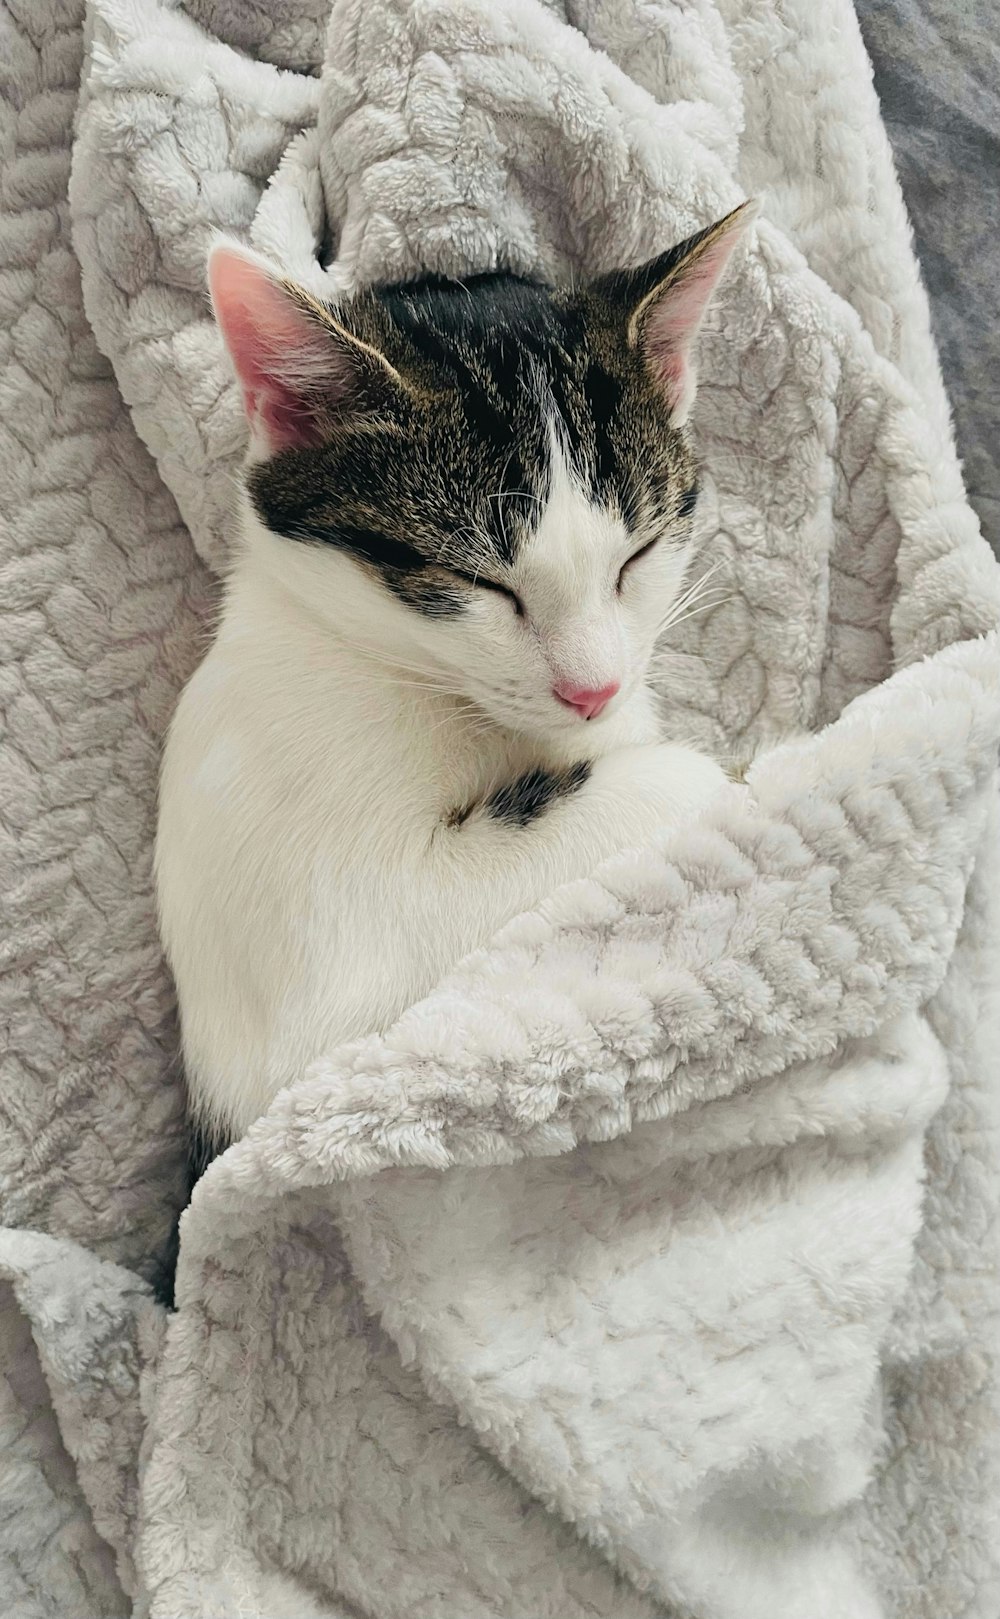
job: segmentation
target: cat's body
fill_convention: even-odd
[[[241,1132],[281,1088],[342,1041],[387,1025],[508,919],[616,852],[695,816],[726,779],[715,762],[662,742],[645,678],[651,647],[680,590],[687,562],[693,466],[667,383],[664,409],[634,371],[594,370],[601,337],[581,326],[570,294],[556,310],[555,348],[517,355],[546,318],[521,283],[486,288],[490,309],[466,316],[442,310],[457,289],[400,290],[409,310],[379,330],[387,306],[331,333],[348,405],[297,415],[320,337],[331,342],[325,314],[304,303],[262,366],[259,335],[239,329],[258,292],[259,267],[236,260],[236,318],[217,285],[216,301],[243,383],[255,438],[239,538],[216,642],[180,700],[164,764],[156,864],[162,929],[177,982],[193,1108],[219,1136]],[[466,362],[468,346],[501,299],[506,325],[505,352]],[[659,484],[635,480],[625,463],[633,455],[657,456]],[[506,404],[494,387],[498,374],[518,385]]]
[[[233,578],[219,638],[186,692],[163,777],[160,883],[172,895],[165,934],[182,992],[186,1060],[195,1087],[210,1079],[212,1109],[242,1128],[309,1062],[347,1038],[387,1026],[466,952],[487,940],[504,921],[621,848],[640,843],[677,817],[694,814],[719,779],[718,767],[683,750],[652,745],[657,732],[644,689],[598,731],[583,727],[551,745],[496,728],[482,731],[473,713],[442,694],[393,680],[384,666],[331,643],[328,633],[282,595],[258,560],[246,558]],[[573,791],[557,792],[570,764],[589,763],[589,778]],[[544,808],[530,813],[552,783],[558,796]],[[490,808],[490,795],[507,787],[509,803]]]

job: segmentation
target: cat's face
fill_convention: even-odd
[[[697,325],[749,210],[743,210],[646,267],[569,292],[499,274],[457,282],[425,281],[368,292],[334,313],[239,249],[217,247],[209,270],[216,310],[243,388],[252,437],[246,480],[250,531],[275,550],[282,579],[337,634],[370,653],[377,672],[393,661],[404,676],[465,697],[494,720],[517,731],[549,734],[611,715],[644,678],[653,645],[679,594],[689,554],[697,475],[682,425],[693,393],[688,351]]]

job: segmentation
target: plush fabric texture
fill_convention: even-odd
[[[991,0],[858,0],[858,15],[875,70],[875,82],[892,145],[931,306],[932,324],[949,392],[968,496],[994,552],[1000,555],[1000,447],[995,426],[1000,413],[1000,265],[991,247],[1000,232],[1000,188],[994,183],[1000,147],[1000,75],[997,71],[997,16]]]
[[[172,991],[157,943],[152,899],[151,854],[159,747],[179,688],[199,655],[211,586],[170,496],[137,434],[84,314],[66,193],[84,47],[82,0],[2,0],[0,10],[0,779],[0,1223],[20,1228],[0,1240],[0,1531],[0,1611],[19,1618],[88,1619],[131,1612],[115,1565],[122,1515],[102,1460],[111,1444],[127,1445],[130,1496],[136,1491],[135,1430],[128,1425],[135,1361],[123,1297],[151,1310],[145,1283],[168,1239],[185,1187],[183,1114]],[[90,1496],[82,1454],[97,1467]],[[49,1234],[49,1246],[24,1233],[32,1227]]]
[[[847,0],[700,0],[683,4],[367,0],[193,1],[91,0],[67,214],[64,185],[81,54],[77,7],[5,3],[4,195],[6,610],[14,627],[0,825],[20,860],[10,890],[11,1080],[4,1086],[6,1216],[0,1254],[17,1375],[4,1421],[19,1471],[3,1505],[14,1536],[9,1610],[24,1613],[428,1619],[890,1619],[996,1619],[996,1044],[1000,1036],[1000,850],[995,774],[1000,724],[1000,575],[965,499],[918,272],[857,25]],[[509,925],[388,1031],[327,1055],[201,1178],[182,1223],[175,1313],[154,1303],[148,1284],[184,1180],[174,1029],[148,892],[156,744],[197,647],[208,567],[220,568],[244,425],[204,294],[204,252],[218,227],[241,234],[323,295],[424,269],[579,272],[642,260],[753,193],[765,209],[699,346],[702,558],[719,586],[709,606],[674,630],[656,668],[668,728],[731,759],[744,776],[703,822],[621,857]],[[36,1555],[27,1528],[36,1505],[53,1534]]]

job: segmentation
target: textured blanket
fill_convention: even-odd
[[[965,501],[919,278],[853,12],[846,0],[581,1],[467,0],[255,0],[89,0],[81,93],[79,7],[5,3],[2,426],[8,729],[0,781],[10,955],[0,1271],[7,1283],[9,1481],[1,1487],[7,1610],[16,1614],[503,1619],[996,1619],[996,1041],[1000,1038],[999,573]],[[764,199],[758,230],[702,339],[695,428],[705,468],[700,565],[717,569],[703,610],[673,629],[656,665],[666,727],[734,761],[746,783],[703,822],[618,859],[514,922],[388,1031],[327,1054],[199,1181],[182,1223],[175,1312],[157,1304],[148,1285],[183,1193],[181,1106],[170,998],[150,908],[151,807],[158,739],[199,644],[243,441],[240,408],[204,298],[204,251],[219,226],[243,235],[325,296],[422,269],[581,272],[646,258],[752,193]],[[63,200],[74,112],[70,219]]]

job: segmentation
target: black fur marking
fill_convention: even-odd
[[[696,507],[699,492],[697,480],[681,494],[677,512],[678,517],[685,520],[691,517]]]
[[[388,572],[383,575],[386,586],[401,600],[427,617],[434,618],[454,617],[465,611],[469,599],[467,593],[420,573],[395,576]]]
[[[392,570],[400,572],[422,572],[428,568],[429,560],[412,546],[378,531],[345,524],[337,527],[337,543],[363,560],[370,562],[381,570]]]
[[[184,1208],[189,1204],[194,1187],[213,1159],[225,1149],[225,1143],[215,1141],[197,1124],[189,1121],[187,1129],[187,1156],[184,1183]],[[154,1297],[169,1310],[175,1306],[175,1278],[179,1249],[179,1226],[182,1209],[174,1220],[163,1251],[157,1258],[149,1279]]]
[[[488,814],[494,819],[523,828],[539,817],[554,801],[577,791],[586,783],[591,773],[591,764],[587,761],[580,761],[561,771],[550,771],[537,767],[527,772],[515,781],[501,788],[488,798],[485,805]]]
[[[468,599],[466,594],[450,584],[446,570],[434,568],[431,560],[413,547],[378,531],[345,525],[337,525],[334,542],[361,560],[372,565],[380,572],[387,587],[400,598],[427,616],[451,616],[464,611]],[[314,534],[314,538],[330,539],[330,535]],[[454,569],[455,578],[463,577]]]
[[[487,468],[495,484],[477,513],[479,527],[487,533],[499,560],[508,565],[515,555],[519,528],[526,522],[545,487],[548,451],[546,424],[533,399],[534,390],[528,367],[533,360],[544,372],[552,369],[552,350],[558,346],[559,330],[550,288],[515,276],[492,274],[473,277],[461,284],[436,278],[378,290],[375,296],[421,359],[456,391],[466,441],[473,447],[472,465]],[[494,497],[504,494],[503,509]]]
[[[613,430],[615,421],[621,412],[624,389],[623,382],[597,361],[589,363],[585,378],[585,392],[588,408],[593,420],[595,444],[593,479],[595,494],[606,501],[613,500],[617,493],[623,517],[630,526],[634,518],[632,494],[634,487],[633,479],[621,476],[619,448],[616,444]]]

